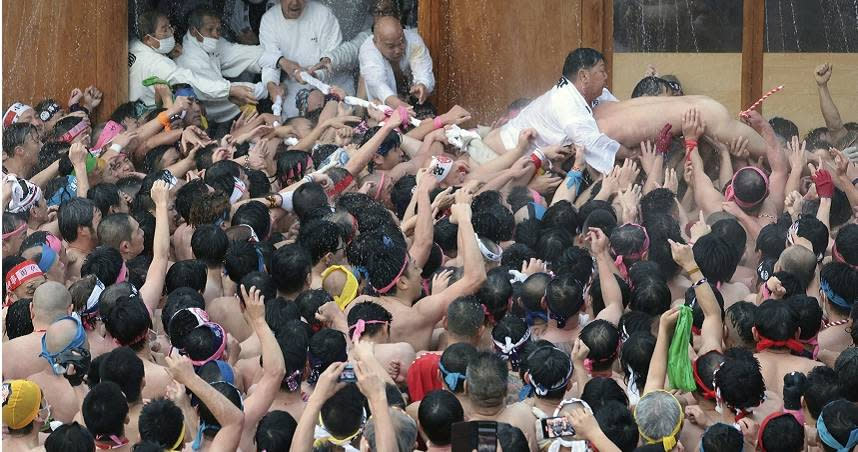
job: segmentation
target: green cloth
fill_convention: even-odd
[[[170,85],[168,84],[170,83],[156,76],[152,76],[147,78],[142,81],[143,86],[150,86],[158,84]]]
[[[667,365],[667,371],[670,383],[673,388],[688,392],[696,390],[696,384],[694,379],[691,361],[688,354],[688,347],[690,343],[691,331],[693,320],[692,308],[686,306],[681,306],[674,333],[669,347]]]
[[[86,169],[87,174],[91,174],[97,166],[98,161],[96,156],[91,153],[87,152],[85,159],[85,163]],[[71,174],[76,176],[74,169]]]

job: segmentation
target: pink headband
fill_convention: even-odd
[[[12,231],[2,235],[2,239],[7,239],[27,229],[27,223],[22,223],[19,227]]]
[[[397,282],[404,272],[407,266],[409,261],[407,252],[402,266],[400,270],[393,280],[386,286],[382,288],[375,290],[380,294],[384,294],[390,291]]]
[[[107,143],[120,133],[124,132],[125,128],[120,124],[110,119],[105,125],[94,148],[94,149],[99,150]]]
[[[848,263],[842,255],[837,248],[837,246],[835,242],[832,248],[832,256],[835,261],[845,264],[849,266],[854,269],[858,270],[858,266],[854,265]],[[6,238],[5,234],[3,237]]]
[[[352,334],[352,342],[357,342],[365,331],[366,325],[375,324],[387,324],[387,321],[379,320],[373,320],[367,321],[360,318],[356,323],[356,324],[349,328],[349,330],[354,330]]]
[[[79,135],[89,126],[88,122],[86,120],[82,120],[70,130],[61,136],[59,140],[66,143],[70,143]]]
[[[204,365],[209,362],[214,361],[222,357],[226,347],[227,341],[226,335],[223,329],[219,324],[213,322],[209,322],[199,326],[202,327],[209,327],[215,335],[221,339],[221,343],[219,347],[210,357],[200,361],[191,360],[192,365],[199,367]]]
[[[47,234],[45,240],[49,247],[55,251],[55,252],[59,253],[61,249],[61,243],[59,239],[53,235],[51,234]]]
[[[726,190],[725,197],[727,201],[734,201],[740,208],[749,209],[754,207],[761,203],[768,195],[769,180],[767,175],[759,168],[752,166],[748,166],[737,170]],[[744,201],[735,196],[734,188],[733,188],[736,176],[742,171],[747,169],[752,170],[758,173],[763,179],[766,186],[766,193],[762,198],[754,202],[750,202]]]
[[[127,266],[123,259],[121,268],[118,276],[115,282],[116,283],[120,283],[126,281],[127,277]]]
[[[619,227],[630,225],[638,228],[643,231],[645,239],[642,248],[638,251],[624,256],[618,253],[612,248],[612,252],[617,256],[614,262],[621,274],[624,280],[628,280],[628,269],[624,261],[626,259],[624,258],[640,260],[648,250],[650,245],[650,240],[646,228],[636,223],[627,223]]]
[[[383,188],[386,175],[384,172],[381,172],[381,177],[379,181],[375,196],[374,197],[375,200],[379,200]]]

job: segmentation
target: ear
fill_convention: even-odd
[[[463,394],[467,396],[469,395],[469,386],[467,381],[466,379],[463,383]]]
[[[129,250],[130,246],[130,242],[126,241],[121,241],[119,247],[119,251],[122,252],[126,252]]]
[[[31,321],[35,318],[34,310],[33,307],[33,303],[30,303],[28,308]],[[11,298],[15,298],[13,293],[10,292],[10,296]],[[71,309],[71,306],[68,308]]]
[[[328,252],[323,256],[322,260],[325,264],[325,268],[329,267],[329,266],[333,265],[334,255],[332,252]]]
[[[482,338],[486,330],[486,325],[484,324],[478,328],[478,331],[476,337],[478,338]]]
[[[755,342],[759,342],[760,338],[759,340],[760,335],[759,334],[756,326],[755,326],[753,327],[752,328],[752,332],[754,339]]]
[[[547,311],[548,309],[546,300],[544,295],[540,301],[540,306],[543,310]]]

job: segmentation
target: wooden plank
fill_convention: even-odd
[[[765,29],[765,2],[761,0],[744,0],[743,7],[742,67],[741,102],[742,108],[746,108],[755,102],[762,94],[764,37]]]
[[[601,28],[603,33],[602,40],[602,47],[601,51],[605,58],[606,68],[610,76],[613,72],[613,29],[614,23],[613,18],[614,14],[613,7],[613,0],[603,0],[603,23]],[[612,90],[612,81],[613,77],[608,76],[608,89]]]
[[[97,0],[95,7],[96,11],[93,25],[97,31],[97,71],[95,84],[103,93],[102,105],[98,109],[98,118],[99,122],[108,120],[113,110],[128,99],[128,66],[127,62],[128,46],[128,39],[117,39],[117,30],[128,30],[127,1]],[[110,23],[111,27],[99,26]]]
[[[449,54],[444,47],[446,32],[448,28],[446,22],[446,13],[449,6],[448,0],[434,0],[418,2],[418,30],[428,48],[433,61],[433,70],[436,80],[436,87],[429,100],[441,111],[445,111],[449,108],[450,104],[447,94],[449,59]]]

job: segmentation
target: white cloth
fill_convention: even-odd
[[[147,77],[156,76],[171,84],[182,83],[191,84],[200,100],[228,99],[230,83],[222,78],[211,78],[186,68],[180,67],[170,58],[157,52],[137,39],[133,39],[129,45],[129,99],[133,101],[140,100],[148,107],[155,107],[155,95],[153,86],[145,87],[142,83]]]
[[[343,41],[339,46],[332,50],[322,54],[322,58],[326,57],[330,59],[333,71],[351,71],[357,68],[359,51],[361,46],[371,35],[370,30],[359,32],[353,39],[347,41]]]
[[[261,64],[266,64],[262,46],[251,46],[232,43],[224,39],[218,39],[216,50],[212,53],[206,52],[202,47],[201,43],[188,32],[183,39],[183,53],[175,60],[178,66],[210,79],[230,82],[224,77],[235,77],[246,71],[256,73],[261,73]],[[206,116],[209,121],[220,123],[233,118],[240,114],[239,106],[229,101],[228,97],[220,99],[202,99],[206,109]],[[261,92],[263,96],[267,92],[260,81],[260,87],[254,87],[254,93],[258,100]],[[273,67],[272,57],[268,54],[267,61],[267,67]]]
[[[520,131],[529,128],[536,129],[537,135],[531,142],[531,151],[552,145],[566,145],[576,144],[585,148],[585,159],[588,164],[601,173],[606,174],[610,172],[614,164],[615,156],[620,147],[619,143],[599,131],[597,124],[592,114],[592,108],[571,82],[564,78],[558,84],[532,102],[500,129],[500,136],[506,149],[513,149],[517,143]],[[602,95],[593,103],[617,100],[607,89],[603,89]]]
[[[383,56],[376,46],[371,36],[361,45],[359,58],[360,64],[360,71],[365,81],[367,89],[367,98],[384,102],[388,97],[396,95],[397,91],[396,81],[391,63]],[[430,94],[434,89],[435,83],[432,60],[428,49],[420,36],[415,30],[405,29],[404,34],[406,42],[406,48],[405,53],[398,63],[400,68],[404,74],[412,79],[412,84],[422,83]]]
[[[314,1],[308,1],[299,19],[286,19],[282,13],[282,9],[278,6],[273,7],[266,12],[261,19],[259,39],[266,52],[282,56],[305,68],[316,65],[325,52],[329,52],[339,46],[342,40],[339,24],[329,8]],[[296,116],[298,112],[295,102],[295,95],[300,89],[308,87],[296,82],[290,73],[286,83],[287,91],[283,106],[284,116]],[[354,82],[350,74],[335,71],[333,75],[316,73],[326,82],[335,84],[351,95],[354,91]],[[272,81],[279,84],[281,77],[280,68],[264,68],[262,72],[262,83]]]

